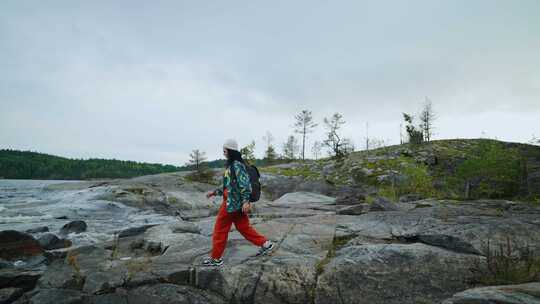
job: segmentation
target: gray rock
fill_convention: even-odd
[[[18,298],[25,292],[22,288],[15,288],[11,287],[13,288],[6,288],[0,289],[0,303],[2,304],[6,303],[11,303]]]
[[[118,237],[121,238],[129,237],[138,235],[142,234],[148,229],[156,225],[146,225],[144,226],[138,227],[134,227],[123,230],[118,233]]]
[[[165,249],[162,244],[161,242],[156,242],[150,241],[145,243],[145,250],[150,253],[153,254],[161,254],[164,249]]]
[[[36,240],[29,234],[28,234],[14,230],[5,230],[0,232],[0,248],[3,248],[0,251],[0,258],[7,260],[15,260],[29,257],[42,254],[43,250],[39,244],[40,243]]]
[[[394,211],[399,210],[398,206],[394,203],[384,198],[380,197],[378,197],[374,202],[370,204],[369,210],[372,211]]]
[[[0,260],[0,269],[12,267],[12,263],[8,262],[9,261]]]
[[[336,205],[356,205],[360,203],[364,203],[365,201],[365,194],[357,190],[351,189],[340,189],[337,197],[335,201]]]
[[[129,291],[134,294],[144,294],[158,298],[165,303],[176,304],[190,303],[195,304],[203,304],[210,303],[214,304],[229,303],[229,302],[214,293],[189,286],[181,286],[173,284],[156,284],[152,285],[142,286]]]
[[[44,289],[39,291],[29,300],[29,304],[84,304],[84,296],[80,291],[69,289]]]
[[[71,241],[64,239],[60,239],[55,235],[51,233],[47,233],[39,237],[38,241],[41,246],[46,250],[52,250],[62,248],[70,247],[71,245]]]
[[[120,268],[117,268],[106,271],[96,271],[89,273],[86,277],[84,282],[83,291],[88,294],[95,294],[108,293],[114,291],[115,288],[123,285],[125,280],[127,276],[127,272]]]
[[[189,233],[198,234],[201,232],[199,227],[195,224],[190,222],[189,222],[182,221],[174,223],[171,227],[171,229],[173,233]]]
[[[109,293],[111,294],[96,295],[92,297],[89,301],[89,304],[128,304],[128,299],[127,295],[125,295],[114,293]]]
[[[483,287],[466,290],[456,294],[451,298],[444,301],[443,304],[489,304],[493,303],[502,304],[540,304],[540,281],[531,283],[515,285],[495,286]]]
[[[86,231],[87,227],[87,224],[83,221],[73,221],[66,224],[61,228],[60,233],[64,235],[66,235],[70,233],[80,233]]]
[[[315,193],[307,192],[296,192],[292,193],[288,193],[282,196],[278,199],[272,202],[272,204],[277,205],[291,206],[304,205],[307,203],[335,204],[335,198]]]
[[[421,200],[423,199],[423,196],[419,194],[407,194],[399,197],[399,202],[409,202]]]
[[[111,251],[95,245],[79,247],[69,251],[66,257],[67,262],[72,264],[76,264],[81,274],[85,276],[90,273],[97,272],[106,269],[110,266]]]
[[[321,174],[325,177],[332,175],[335,169],[335,164],[333,163],[328,163],[330,164],[326,164],[322,169],[322,170]]]
[[[348,206],[341,208],[337,210],[337,214],[348,215],[358,215],[363,214],[369,211],[370,210],[370,206],[366,204],[358,204],[356,205]]]
[[[530,212],[501,217],[500,211],[482,208],[477,202],[455,204],[451,203],[440,202],[429,208],[416,208],[406,211],[372,212],[356,216],[338,215],[336,221],[338,230],[353,234],[362,235],[374,239],[383,239],[392,240],[400,237],[409,238],[422,235],[424,242],[458,252],[484,252],[488,239],[493,246],[505,245],[510,235],[513,248],[526,247],[539,248],[540,242],[540,232],[534,219],[539,215]]]
[[[80,273],[74,267],[64,263],[63,261],[57,260],[50,265],[47,270],[39,280],[38,282],[38,286],[43,289],[70,289],[81,290],[83,285],[84,279]]]
[[[316,294],[315,303],[358,303],[359,294],[366,303],[410,304],[423,303],[437,303],[458,291],[470,287],[465,282],[474,276],[469,269],[473,264],[474,256],[450,252],[439,248],[418,244],[372,244],[357,246],[348,246],[338,251],[335,258],[324,268],[324,272],[319,277]]]
[[[43,270],[36,270],[14,269],[2,269],[0,272],[0,288],[8,288],[10,287],[21,288],[25,290],[30,290],[35,287],[37,282],[43,273]]]

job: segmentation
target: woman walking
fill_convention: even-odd
[[[223,200],[217,216],[212,237],[212,247],[211,256],[203,261],[203,265],[212,266],[221,266],[223,262],[222,256],[225,249],[231,225],[234,223],[237,230],[249,241],[260,248],[257,256],[268,254],[274,249],[275,244],[264,236],[260,234],[250,225],[247,213],[251,210],[251,203],[249,199],[251,192],[251,185],[249,175],[245,166],[245,162],[242,158],[241,154],[238,149],[238,143],[234,140],[228,139],[223,146],[223,152],[226,159],[226,163],[222,187],[207,193],[207,198],[218,195],[223,195]]]

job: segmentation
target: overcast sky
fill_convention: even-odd
[[[489,137],[507,141],[526,142],[540,133],[540,1],[534,0],[312,1],[45,1],[3,0],[0,4],[0,148],[31,150],[75,158],[100,157],[183,165],[194,148],[204,150],[210,159],[220,158],[224,139],[236,138],[242,146],[255,139],[257,145],[257,155],[261,157],[264,149],[262,137],[269,130],[275,138],[274,144],[280,152],[286,137],[291,134],[295,115],[303,109],[310,109],[320,125],[307,143],[323,139],[322,119],[336,112],[342,113],[346,121],[342,134],[351,138],[358,148],[362,148],[368,122],[369,136],[398,144],[401,112],[418,113],[426,96],[431,98],[437,116],[434,139]]]

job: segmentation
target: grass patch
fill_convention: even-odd
[[[199,172],[195,171],[185,176],[184,179],[191,182],[196,182],[210,184],[214,184],[216,183],[214,179],[214,172],[210,170],[204,170],[206,171],[201,171]]]
[[[319,172],[313,171],[309,166],[305,165],[300,165],[302,166],[291,168],[267,167],[260,168],[260,172],[267,173],[281,175],[289,177],[301,176],[307,180],[315,180],[320,179],[321,176]]]

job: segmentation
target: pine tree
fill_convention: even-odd
[[[312,133],[314,128],[318,125],[313,120],[312,112],[308,110],[302,110],[299,114],[295,116],[296,121],[294,125],[295,133],[301,134],[302,138],[302,151],[301,155],[303,160],[305,160],[305,149],[307,134]]]
[[[242,158],[249,163],[254,163],[256,159],[254,152],[255,150],[255,141],[252,141],[251,143],[241,149],[240,152],[242,154]]]

